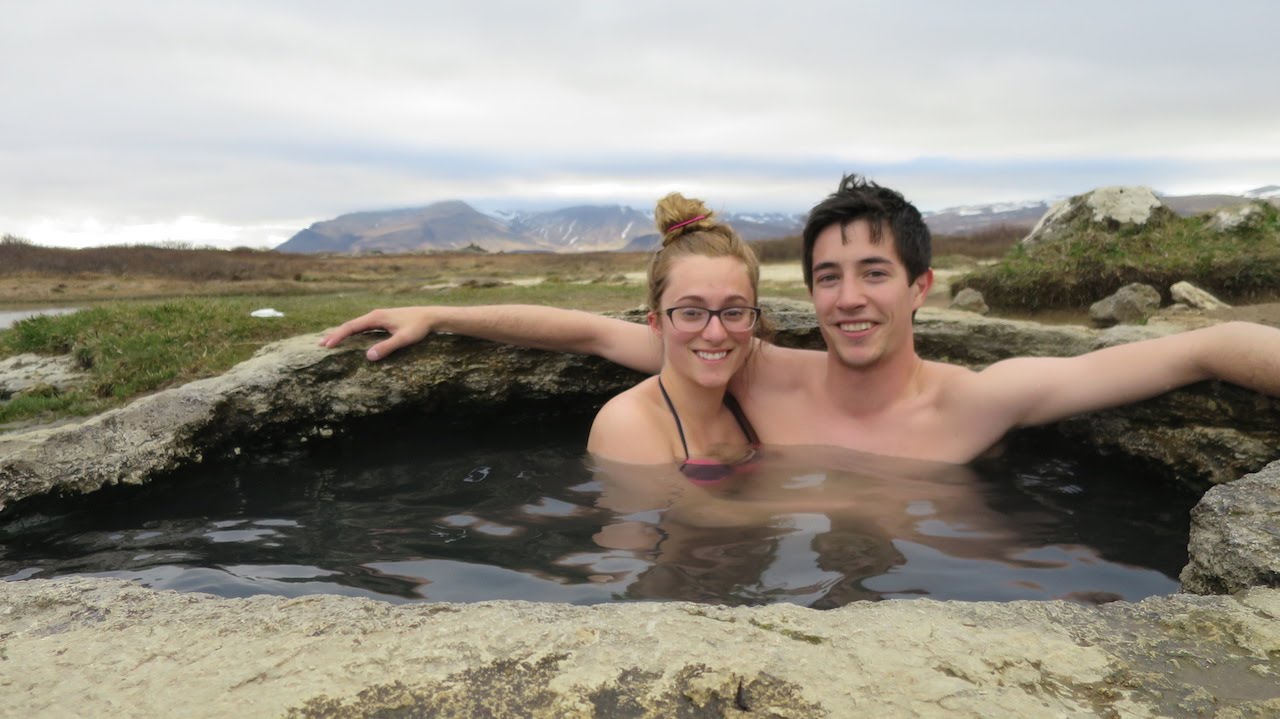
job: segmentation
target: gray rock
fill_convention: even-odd
[[[1125,226],[1143,226],[1163,221],[1176,216],[1174,212],[1161,202],[1150,188],[1136,186],[1132,187],[1105,187],[1058,202],[1045,214],[1029,234],[1021,242],[1029,247],[1043,242],[1059,241],[1078,233],[1081,228],[1091,224],[1099,224],[1113,231]]]
[[[396,605],[339,596],[220,598],[149,590],[119,580],[83,579],[0,583],[0,636],[4,636],[0,715],[58,717],[70,707],[83,716],[288,717],[421,716],[572,717],[859,717],[1274,716],[1280,703],[1280,590],[1252,589],[1233,597],[1182,595],[1089,607],[1063,602],[963,603],[922,600],[858,603],[823,612],[786,604],[740,609],[674,602],[579,606],[508,602]]]
[[[1136,324],[1146,321],[1160,305],[1161,297],[1158,290],[1148,285],[1137,283],[1132,283],[1121,288],[1112,295],[1092,304],[1089,311],[1090,319],[1096,327],[1108,327],[1118,324]]]
[[[1230,594],[1252,586],[1280,586],[1280,462],[1274,462],[1259,472],[1209,490],[1191,512],[1190,561],[1180,576],[1184,591],[1202,594]]]
[[[1086,204],[1093,212],[1092,221],[1101,223],[1111,221],[1123,224],[1131,224],[1142,225],[1147,223],[1155,209],[1164,205],[1150,188],[1139,186],[1112,186],[1098,189],[1086,195]]]
[[[958,292],[951,302],[948,308],[962,311],[973,312],[982,315],[988,314],[989,308],[980,292],[971,288],[966,288]]]
[[[1197,309],[1206,311],[1227,308],[1231,306],[1211,294],[1187,281],[1182,281],[1171,285],[1170,294],[1175,301]]]
[[[1265,205],[1261,202],[1252,202],[1219,209],[1213,213],[1205,225],[1205,229],[1211,232],[1222,233],[1234,231],[1260,222],[1266,216]]]
[[[0,360],[0,401],[25,393],[40,387],[49,387],[59,391],[64,391],[85,381],[87,376],[70,356],[57,356],[51,357],[32,354],[21,354]]]

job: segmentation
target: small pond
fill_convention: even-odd
[[[78,308],[70,308],[60,307],[55,308],[13,309],[0,309],[0,330],[7,329],[17,322],[32,317],[44,315],[57,315],[70,314],[78,311]]]
[[[584,426],[569,427],[444,434],[419,427],[336,438],[307,449],[194,470],[140,487],[115,487],[84,497],[29,501],[0,513],[0,577],[9,580],[75,575],[128,578],[154,588],[206,592],[222,596],[340,594],[397,602],[513,599],[584,604],[636,600],[684,600],[730,605],[789,602],[823,609],[857,600],[920,597],[969,600],[1069,599],[1087,604],[1173,593],[1186,556],[1188,513],[1196,498],[1159,481],[1112,468],[1104,462],[1017,454],[967,467],[913,463],[824,448],[766,448],[751,469],[709,486],[658,473],[620,477],[583,458]]]

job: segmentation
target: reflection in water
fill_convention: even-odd
[[[734,605],[785,602],[827,609],[858,600],[926,596],[941,599],[1003,600],[1064,598],[1089,603],[1176,592],[1176,574],[1185,562],[1188,498],[1141,477],[1111,475],[1080,461],[1022,457],[971,467],[905,461],[825,448],[769,448],[749,470],[716,482],[693,483],[673,471],[583,462],[577,431],[571,436],[528,436],[495,446],[467,448],[464,438],[437,435],[425,442],[408,431],[403,439],[371,446],[368,438],[336,443],[321,451],[241,463],[139,488],[117,488],[84,500],[22,505],[0,516],[0,577],[11,580],[72,574],[123,577],[155,587],[223,595],[335,593],[394,601],[474,601],[502,599],[588,603],[633,600],[681,600]]]

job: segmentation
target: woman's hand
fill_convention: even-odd
[[[372,361],[377,361],[404,347],[423,340],[434,328],[433,307],[404,307],[400,308],[378,309],[351,320],[326,333],[319,345],[332,348],[354,334],[376,330],[390,332],[390,337],[370,347],[365,356]]]

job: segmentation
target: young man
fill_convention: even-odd
[[[999,362],[980,372],[920,358],[914,348],[912,318],[932,287],[930,235],[917,209],[896,192],[853,176],[843,178],[839,189],[813,209],[804,231],[804,271],[827,352],[766,346],[729,386],[765,443],[774,444],[832,445],[877,454],[955,463],[967,462],[982,454],[1013,428],[1049,423],[1069,416],[1141,400],[1201,380],[1218,379],[1271,395],[1280,395],[1280,330],[1247,323],[1230,323],[1068,358],[1019,358]],[[514,305],[482,308],[426,307],[379,310],[348,322],[326,335],[322,343],[331,348],[353,333],[382,328],[392,335],[368,351],[374,361],[435,331],[446,331],[536,348],[598,355],[639,371],[657,373],[662,350],[646,326],[570,310]]]

